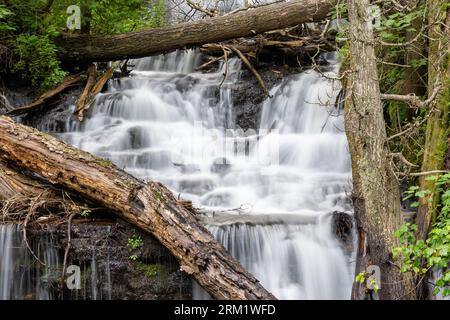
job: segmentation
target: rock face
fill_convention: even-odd
[[[67,266],[72,265],[80,267],[81,274],[81,288],[77,290],[69,290],[65,282],[61,287],[60,276],[53,277],[55,291],[52,296],[58,299],[92,300],[96,299],[143,300],[168,299],[172,300],[181,299],[191,299],[191,279],[182,273],[179,265],[169,252],[154,238],[136,229],[132,226],[120,220],[106,220],[94,221],[90,219],[79,218],[73,221],[71,228],[71,247],[68,253]],[[51,233],[56,240],[56,246],[60,249],[58,253],[60,270],[62,270],[63,258],[68,239],[67,226],[63,224],[58,226],[47,226],[45,230],[33,232],[32,237],[41,237],[43,233]]]
[[[235,85],[233,89],[232,96],[234,105],[233,106],[235,116],[236,124],[245,131],[249,129],[253,129],[255,130],[259,128],[259,121],[262,109],[262,105],[266,97],[255,76],[247,68],[243,66],[238,82]],[[281,81],[283,77],[291,73],[298,72],[298,69],[285,66],[279,66],[274,64],[262,63],[258,67],[258,72],[264,81],[267,88],[270,92],[270,89]]]
[[[28,114],[23,117],[22,122],[39,130],[55,134],[64,132],[69,118],[73,116],[75,105],[83,90],[82,86],[78,86],[73,89],[61,94],[53,106],[49,106],[48,110],[40,111],[38,110]]]

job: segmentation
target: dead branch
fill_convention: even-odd
[[[228,46],[230,47],[225,47],[230,49],[236,53],[244,64],[248,67],[251,72],[253,73],[261,87],[264,93],[267,97],[271,97],[263,80],[259,74],[256,70],[244,55],[240,50],[233,46]]]
[[[409,95],[387,94],[383,94],[381,95],[381,99],[385,100],[389,100],[393,101],[402,102],[407,104],[414,108],[424,108],[426,107],[436,98],[440,91],[442,87],[443,86],[439,85],[434,88],[433,92],[430,97],[425,100],[420,100],[417,96],[413,94]]]
[[[59,85],[43,94],[37,99],[35,101],[28,105],[17,108],[7,113],[8,115],[12,116],[16,116],[24,114],[30,112],[39,108],[44,105],[70,87],[76,85],[83,80],[83,73],[77,73],[79,74],[72,75],[65,78]]]
[[[186,0],[186,3],[193,9],[203,13],[208,16],[210,17],[214,17],[218,14],[217,11],[213,10],[209,10],[200,6],[199,4],[195,3],[194,2],[190,0]]]
[[[106,70],[96,83],[91,83],[91,87],[87,93],[84,100],[80,106],[79,104],[79,109],[76,113],[78,117],[79,121],[83,121],[85,113],[88,111],[94,102],[95,96],[101,92],[106,84],[112,77],[114,73],[115,68],[119,65],[119,62],[113,62],[111,67]],[[82,97],[84,95],[84,91],[83,93]]]
[[[89,97],[96,80],[97,74],[96,66],[92,63],[87,72],[88,76],[88,77],[84,90],[78,101],[75,109],[74,114],[78,117],[79,121],[82,121],[84,117],[84,114],[86,106],[86,101],[87,101]]]

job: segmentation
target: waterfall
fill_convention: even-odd
[[[280,299],[350,299],[353,269],[352,255],[333,234],[332,215],[334,211],[353,213],[348,197],[351,190],[351,167],[340,104],[336,103],[341,87],[339,81],[331,79],[336,75],[338,65],[333,56],[326,56],[331,65],[318,72],[311,70],[286,77],[270,91],[271,97],[263,102],[259,129],[244,131],[237,126],[233,109],[232,90],[237,84],[241,69],[240,59],[230,58],[227,64],[221,63],[216,71],[204,72],[195,71],[201,62],[201,54],[193,49],[131,61],[134,67],[130,77],[111,80],[106,91],[98,95],[84,122],[69,118],[65,132],[59,136],[77,147],[108,159],[138,178],[158,180],[168,186],[175,195],[192,201],[202,214],[202,218],[213,235],[270,291]],[[25,249],[14,250],[21,238],[14,226],[0,226],[0,299],[11,299],[24,296],[19,279],[17,264],[31,263]],[[93,254],[91,269],[91,298],[111,298],[111,292],[101,295],[94,286],[97,281],[96,258]],[[35,298],[52,298],[48,290],[37,284]],[[209,297],[198,287],[194,285],[194,298],[201,299]],[[111,290],[109,277],[107,287]],[[19,259],[18,254],[27,256]]]
[[[36,241],[32,241],[30,245],[32,250],[41,260],[46,266],[42,266],[32,255],[23,241],[21,229],[19,225],[12,224],[4,225],[0,225],[0,300],[26,299],[29,300],[47,300],[55,298],[52,288],[52,286],[58,279],[60,265],[59,264],[60,258],[58,254],[58,248],[51,234],[47,234]]]
[[[216,72],[202,73],[194,71],[200,62],[199,53],[189,50],[134,61],[135,67],[130,78],[111,81],[108,91],[98,96],[89,116],[83,124],[71,120],[63,138],[78,147],[109,159],[137,177],[161,181],[177,195],[190,200],[203,212],[209,229],[216,238],[278,298],[289,299],[344,299],[350,297],[352,278],[352,257],[342,247],[331,231],[330,213],[334,211],[352,212],[347,196],[351,190],[351,168],[341,109],[335,105],[341,88],[339,81],[331,79],[336,75],[337,65],[332,56],[327,57],[332,65],[320,73],[312,70],[286,78],[271,90],[272,98],[264,101],[259,130],[255,132],[244,132],[236,127],[233,113],[231,91],[239,76],[241,62],[235,58],[230,59],[227,66],[221,64]],[[196,287],[194,296],[199,299],[207,297]]]
[[[48,231],[44,231],[28,235],[27,240],[33,253],[27,246],[23,239],[22,226],[15,224],[0,224],[0,300],[50,300],[61,299],[84,300],[89,299],[94,300],[98,299],[111,300],[113,289],[111,281],[109,256],[100,262],[96,258],[95,247],[86,249],[92,251],[92,258],[89,264],[84,263],[80,267],[82,273],[87,274],[81,278],[83,283],[81,291],[60,291],[61,275],[63,264],[64,248],[58,234]]]

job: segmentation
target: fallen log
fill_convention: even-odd
[[[269,31],[293,26],[308,22],[320,21],[326,18],[328,14],[338,2],[337,0],[293,0],[288,2],[277,3],[221,16],[159,28],[108,36],[100,35],[76,34],[63,34],[55,41],[61,50],[60,59],[67,61],[107,61],[122,60],[130,58],[138,58],[172,51],[178,49],[223,41],[241,37],[247,37]]]
[[[67,89],[74,85],[75,85],[83,80],[83,73],[79,73],[77,74],[68,76],[58,85],[54,88],[48,91],[43,94],[30,104],[20,107],[14,109],[6,113],[11,116],[16,116],[24,114],[39,108],[48,102]]]
[[[220,299],[276,299],[273,295],[263,288],[256,278],[250,274],[233,258],[225,250],[201,224],[190,211],[178,203],[171,192],[161,184],[153,181],[146,183],[133,177],[109,162],[73,147],[49,135],[23,125],[17,124],[8,117],[0,116],[0,161],[8,161],[37,174],[48,182],[84,197],[110,210],[123,219],[147,232],[152,234],[179,260],[182,270],[191,275],[212,297]]]

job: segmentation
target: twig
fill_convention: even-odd
[[[230,52],[227,48],[223,47],[224,56],[223,54],[225,66],[225,71],[223,75],[223,78],[220,84],[219,83],[219,88],[221,88],[227,76],[228,72],[228,53]]]
[[[207,62],[201,65],[195,69],[196,71],[201,70],[210,65],[216,62],[222,60],[220,59],[224,59],[224,55],[222,55],[222,56],[211,59]]]
[[[198,4],[195,3],[190,0],[186,0],[186,3],[193,9],[201,12],[205,14],[210,17],[214,17],[218,14],[216,12],[207,10],[208,9],[203,8]]]
[[[393,157],[397,157],[404,163],[409,166],[414,167],[419,167],[419,165],[416,165],[410,162],[405,158],[401,152],[397,152],[399,153],[391,153],[392,158]]]
[[[34,252],[29,244],[28,240],[27,239],[27,228],[30,217],[33,215],[36,205],[37,200],[41,197],[44,192],[43,192],[37,196],[30,205],[29,208],[28,213],[24,221],[24,223],[22,227],[23,236],[23,240],[26,246],[31,254],[41,265],[46,266],[46,264],[42,261],[39,258]]]
[[[248,60],[242,53],[242,52],[233,46],[228,46],[230,47],[225,47],[230,49],[236,53],[242,61],[250,70],[253,73],[260,85],[263,90],[263,91],[266,96],[271,98],[271,97],[263,80],[259,74],[256,70],[251,64]]]
[[[245,11],[249,9],[252,9],[265,6],[272,5],[278,3],[286,1],[284,0],[279,0],[275,1],[266,3],[262,3],[257,5],[251,5],[239,8],[232,11],[224,15],[224,16],[229,15],[231,15],[241,11]]]
[[[436,174],[445,174],[450,173],[450,171],[446,170],[434,170],[430,171],[422,172],[410,173],[406,175],[413,176],[420,176]]]
[[[61,287],[63,286],[65,271],[66,273],[66,268],[68,256],[71,246],[71,227],[72,221],[76,214],[74,213],[72,213],[69,217],[68,221],[67,232],[68,240],[65,251],[64,256],[63,263],[63,267],[61,277]]]

